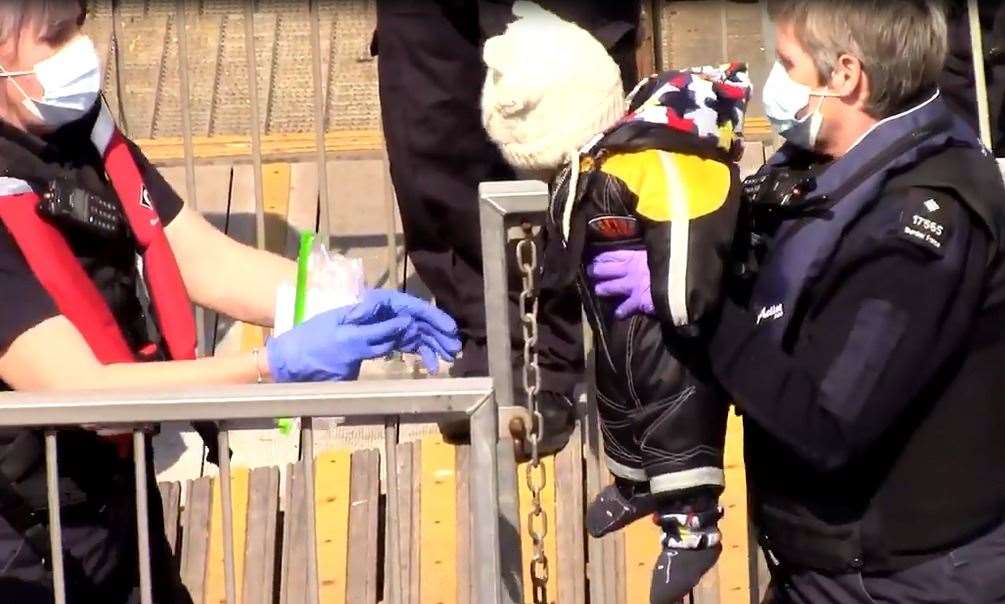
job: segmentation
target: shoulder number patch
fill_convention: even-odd
[[[950,226],[946,222],[947,218],[940,204],[933,198],[928,197],[922,203],[911,203],[902,211],[898,236],[914,243],[940,256],[944,253],[943,248],[950,235]]]

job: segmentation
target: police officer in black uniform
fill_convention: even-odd
[[[765,89],[766,107],[788,143],[751,184],[756,224],[769,238],[759,253],[760,268],[749,292],[726,306],[711,353],[717,374],[747,420],[747,458],[754,517],[772,565],[774,598],[782,602],[1005,602],[1005,470],[1002,466],[1005,380],[1000,368],[1005,358],[1005,272],[1002,265],[1005,190],[993,156],[977,142],[975,131],[950,112],[934,85],[946,51],[946,25],[937,3],[924,0],[801,2],[779,0],[769,3],[777,30],[779,65]]]
[[[510,180],[517,178],[481,126],[480,96],[486,73],[480,52],[485,39],[502,33],[513,19],[512,0],[378,0],[374,50],[378,55],[381,109],[392,178],[396,190],[409,257],[441,308],[457,318],[464,341],[464,352],[452,371],[457,378],[488,375],[485,316],[477,190],[480,182]],[[540,402],[546,426],[543,450],[555,450],[566,442],[572,419],[571,393],[583,370],[579,299],[572,291],[560,298],[541,301],[540,346],[543,387]],[[641,0],[543,0],[539,4],[591,32],[604,43],[622,69],[624,84],[628,90],[638,81],[635,55]],[[510,286],[515,318],[515,293],[519,288],[519,276],[513,274]],[[452,437],[467,426],[443,426]]]
[[[715,373],[745,419],[745,449],[752,514],[772,571],[771,601],[807,603],[1005,602],[1005,411],[1001,400],[1005,390],[1005,253],[1005,188],[992,154],[980,144],[976,132],[949,107],[936,85],[947,50],[946,17],[933,0],[768,0],[776,31],[778,61],[764,89],[766,111],[787,144],[746,185],[752,233],[739,243],[743,257],[709,350]]]

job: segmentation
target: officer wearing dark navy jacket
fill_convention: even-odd
[[[772,570],[771,601],[809,603],[1005,602],[1005,267],[1005,189],[995,161],[971,127],[950,110],[935,85],[946,54],[946,21],[939,5],[931,0],[831,0],[827,3],[770,0],[768,6],[776,27],[778,61],[764,89],[766,112],[787,143],[746,185],[752,236],[737,243],[745,261],[732,283],[710,351],[714,371],[744,417],[751,510]]]

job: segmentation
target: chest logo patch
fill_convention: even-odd
[[[600,216],[589,221],[589,230],[593,239],[597,239],[609,241],[619,241],[637,238],[640,236],[641,230],[639,222],[636,218],[629,216]]]
[[[147,209],[152,210],[154,209],[152,201],[149,194],[148,190],[145,186],[141,188],[141,193],[139,202],[141,206]]]
[[[758,325],[765,321],[775,321],[784,317],[784,308],[782,304],[777,304],[762,308],[757,316],[756,323]]]

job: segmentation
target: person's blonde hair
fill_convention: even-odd
[[[934,87],[945,62],[948,46],[947,20],[942,2],[933,0],[768,0],[768,12],[773,21],[792,25],[797,38],[814,61],[819,75],[824,81],[829,80],[842,53],[850,54],[861,60],[871,88],[867,109],[874,117],[883,118],[895,113],[919,94]]]

